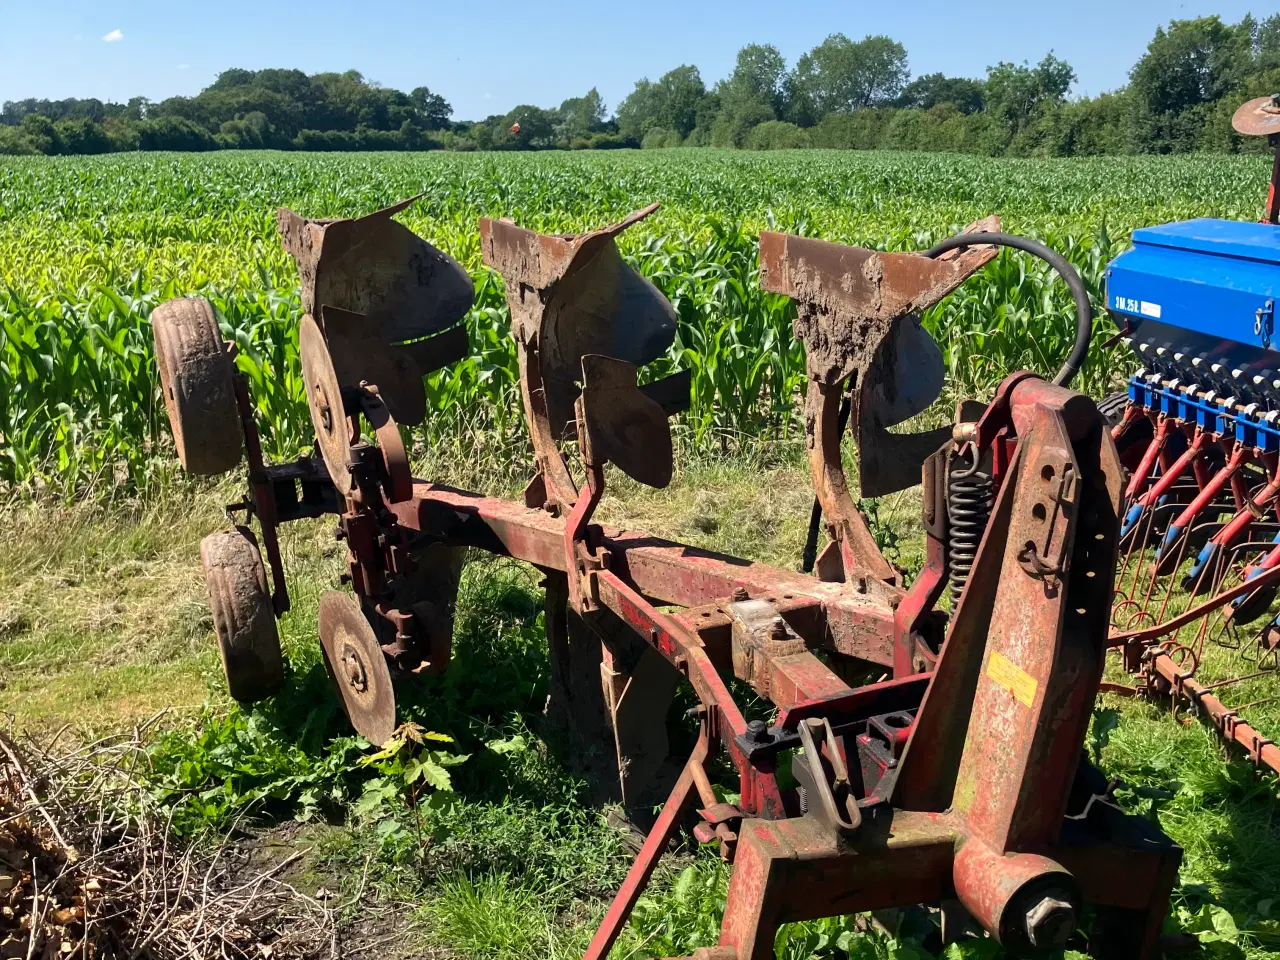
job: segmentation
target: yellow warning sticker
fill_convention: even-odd
[[[1037,689],[1037,681],[1030,675],[997,651],[992,650],[989,658],[986,673],[994,682],[1012,694],[1019,701],[1029,708],[1033,705]]]

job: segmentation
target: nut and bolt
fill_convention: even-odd
[[[771,629],[772,638],[775,640],[787,640],[789,636],[788,628],[786,622],[780,617],[773,621]]]
[[[732,599],[736,602],[741,602],[749,599],[749,593],[745,587],[739,586],[734,589],[732,593]]]
[[[1063,947],[1075,929],[1076,921],[1076,910],[1071,903],[1049,896],[1045,896],[1027,912],[1025,923],[1026,931],[1030,944],[1037,949],[1051,949]]]
[[[367,679],[362,662],[354,655],[347,655],[344,665],[349,686],[363,693],[368,687]]]
[[[772,739],[768,732],[768,725],[765,721],[757,719],[749,721],[747,725],[747,737],[749,741],[760,744],[767,743]]]

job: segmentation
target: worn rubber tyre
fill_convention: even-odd
[[[283,658],[265,570],[255,539],[247,528],[237,527],[209,535],[201,542],[201,555],[220,654],[229,690],[233,698],[241,702],[255,702],[274,695],[281,688],[284,678]]]
[[[1127,390],[1108,395],[1097,404],[1098,409],[1109,425],[1114,426],[1120,422],[1129,401]]]
[[[165,403],[179,458],[186,472],[201,475],[216,475],[228,472],[239,464],[242,452],[242,429],[236,402],[233,363],[224,346],[212,306],[203,299],[173,299],[157,307],[151,316],[157,363]]]

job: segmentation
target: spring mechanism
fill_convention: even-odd
[[[954,606],[959,600],[972,569],[980,543],[991,514],[993,497],[993,478],[980,470],[980,458],[971,443],[952,456],[949,464],[947,486],[947,508],[949,525],[948,564],[951,597]]]

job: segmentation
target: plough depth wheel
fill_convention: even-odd
[[[242,702],[255,702],[274,695],[283,684],[284,675],[282,654],[264,566],[253,534],[243,526],[209,535],[201,543],[201,554],[220,654],[229,690],[233,698]]]
[[[319,610],[319,636],[328,671],[340,695],[346,712],[354,729],[373,745],[382,745],[395,730],[395,699],[391,676],[384,655],[371,626],[356,602],[343,593],[328,591],[321,599]]]
[[[165,403],[180,462],[187,472],[199,475],[216,475],[228,472],[240,463],[242,448],[242,427],[236,404],[233,363],[226,349],[211,305],[203,299],[188,298],[171,300],[157,307],[151,317],[159,375]]]

